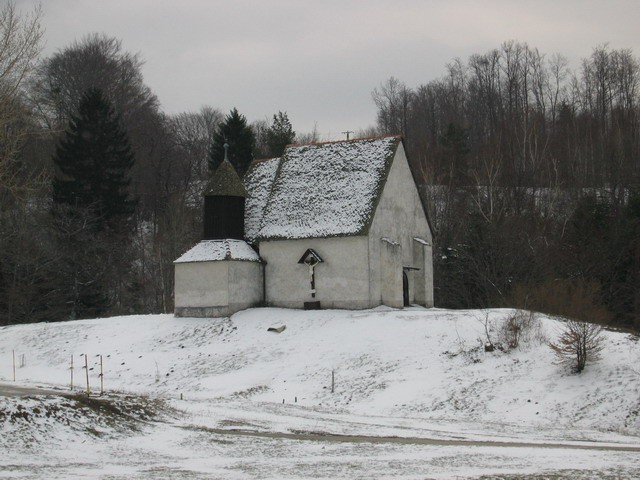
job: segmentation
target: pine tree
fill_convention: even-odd
[[[53,159],[56,166],[56,175],[53,182],[53,201],[55,206],[67,206],[69,211],[78,211],[89,212],[95,218],[97,229],[101,230],[108,226],[115,230],[122,230],[135,208],[136,200],[131,198],[128,191],[130,181],[128,176],[134,160],[127,134],[123,129],[119,118],[100,90],[92,89],[84,94],[80,102],[77,115],[72,117],[65,138],[60,142]]]
[[[245,116],[240,114],[235,107],[225,118],[219,126],[217,131],[214,136],[213,143],[210,153],[209,162],[210,169],[215,170],[224,159],[225,155],[224,144],[228,144],[229,148],[228,152],[229,160],[241,177],[244,175],[253,159],[253,153],[255,145],[255,137],[251,128],[248,124]]]
[[[99,89],[91,89],[81,97],[77,114],[72,117],[66,135],[60,143],[53,158],[56,170],[53,186],[53,212],[57,249],[61,257],[60,267],[56,273],[56,283],[66,296],[65,302],[67,314],[58,319],[96,317],[110,310],[117,312],[122,298],[128,287],[124,282],[132,263],[130,256],[130,238],[133,213],[137,202],[129,194],[129,173],[134,161],[127,134],[121,126],[120,119]]]
[[[266,133],[266,142],[268,149],[268,155],[271,157],[278,157],[282,155],[286,146],[294,142],[296,133],[293,130],[291,123],[288,118],[287,114],[279,111],[278,114],[273,116],[273,121]]]

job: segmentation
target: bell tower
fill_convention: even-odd
[[[228,159],[228,151],[229,145],[225,143],[225,158],[212,175],[210,180],[205,190],[204,197],[203,240],[233,239],[244,240],[244,214],[246,191],[243,183],[235,169]]]

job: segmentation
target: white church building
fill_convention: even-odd
[[[384,305],[399,308],[413,304],[433,307],[432,235],[427,217],[400,136],[381,137],[287,147],[282,157],[254,161],[242,182],[227,159],[215,171],[205,193],[204,239],[175,261],[175,316],[211,317],[228,315],[243,309],[259,306],[316,309],[322,308],[361,309]]]

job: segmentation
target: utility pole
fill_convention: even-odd
[[[354,131],[352,131],[346,130],[348,131],[344,131],[340,133],[346,134],[346,140],[348,141],[350,138],[350,134],[354,133]]]

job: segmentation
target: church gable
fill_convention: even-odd
[[[400,136],[288,147],[280,161],[266,204],[257,238],[261,240],[316,238],[366,234],[370,225],[394,155],[400,142]]]

